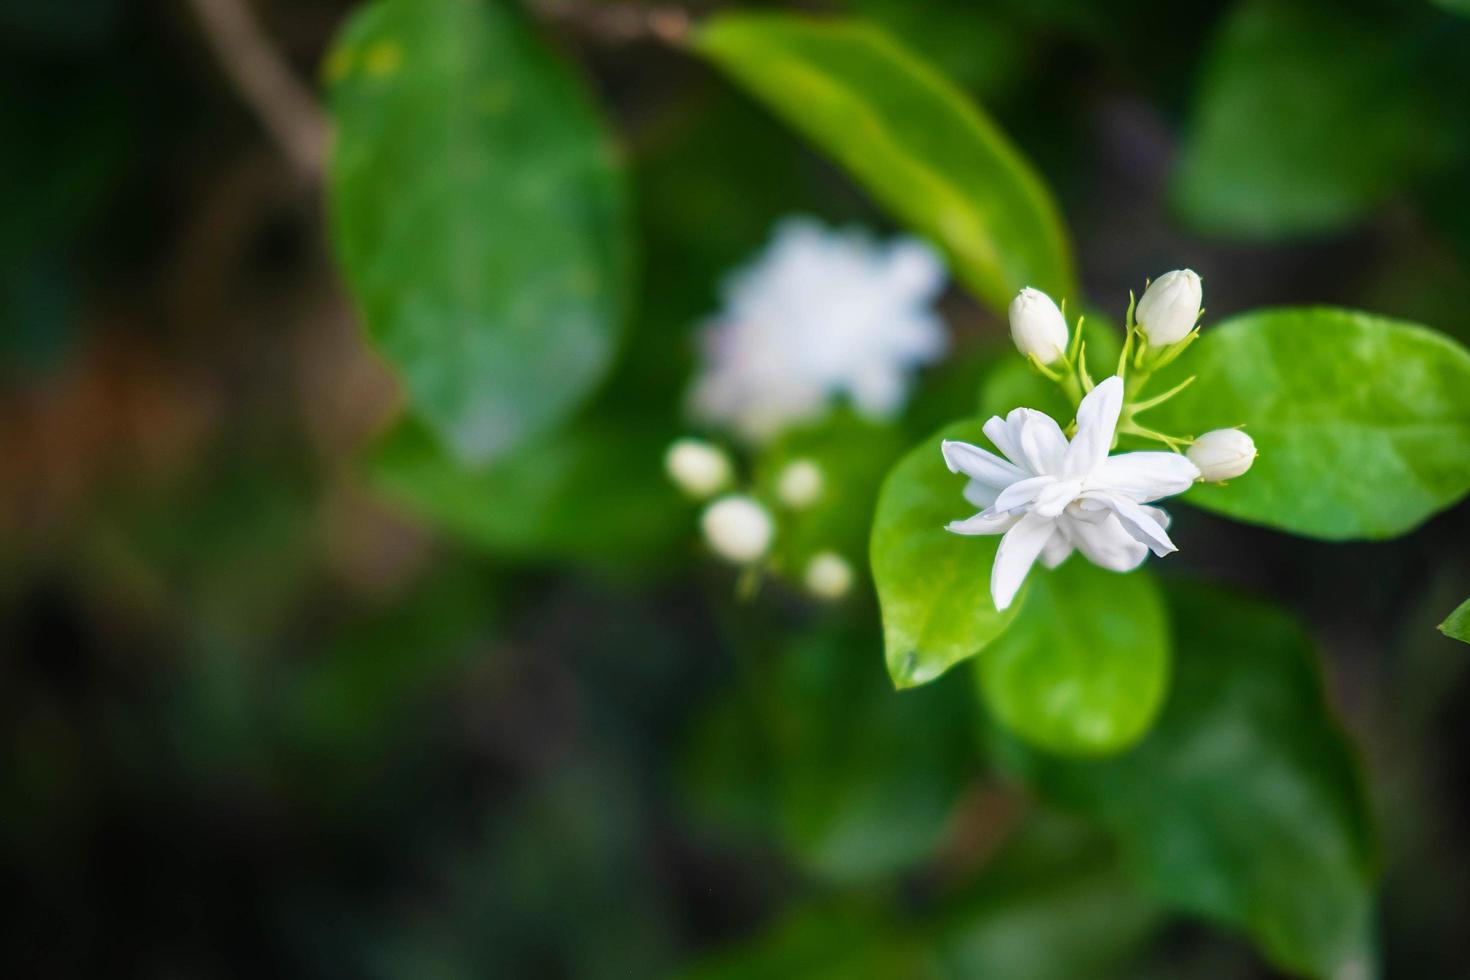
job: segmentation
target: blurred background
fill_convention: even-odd
[[[314,94],[322,60],[352,2],[253,0],[244,21],[221,0],[0,0],[0,872],[13,905],[0,945],[4,976],[643,977],[706,970],[737,976],[923,976],[928,967],[890,950],[838,966],[826,955],[958,895],[975,911],[935,934],[951,976],[1273,977],[1242,939],[1161,912],[1117,882],[1108,848],[989,769],[976,736],[968,683],[957,676],[900,696],[888,686],[869,584],[834,608],[773,585],[752,603],[734,601],[734,576],[700,551],[693,512],[664,481],[659,454],[678,433],[697,321],[716,307],[719,277],[759,250],[784,214],[893,228],[846,178],[709,69],[592,3],[531,3],[542,35],[583,71],[624,146],[634,180],[641,281],[621,359],[591,407],[632,451],[526,476],[517,490],[456,505],[504,517],[434,519],[399,499],[363,459],[400,410],[401,392],[366,342],[327,245]],[[1187,264],[1206,277],[1207,322],[1264,304],[1334,303],[1419,321],[1470,341],[1470,20],[1453,0],[1239,0],[1182,4],[1150,0],[857,0],[806,7],[872,17],[976,95],[1050,183],[1072,228],[1088,297],[1115,315],[1145,277]],[[1463,648],[1432,629],[1470,590],[1470,513],[1461,505],[1394,543],[1328,545],[1176,510],[1184,551],[1157,569],[1169,580],[1207,579],[1277,600],[1306,622],[1324,657],[1329,693],[1362,755],[1383,838],[1378,930],[1388,976],[1460,977],[1470,912],[1470,684]],[[893,442],[899,449],[972,408],[975,379],[1007,341],[1004,325],[954,290],[942,304],[955,341],[950,361],[930,372]],[[258,44],[283,61],[297,90],[243,85]],[[1079,872],[1061,889],[1007,889],[1038,867]]]

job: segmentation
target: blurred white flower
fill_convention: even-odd
[[[1192,331],[1202,312],[1202,280],[1193,270],[1184,269],[1167,272],[1151,283],[1138,302],[1136,309],[1136,322],[1151,346],[1158,347],[1169,346],[1185,339]]]
[[[1177,549],[1167,535],[1168,515],[1160,509],[1142,505],[1187,490],[1200,475],[1194,463],[1181,454],[1168,452],[1134,452],[1108,456],[1125,396],[1122,378],[1112,376],[1095,387],[1077,408],[1077,433],[1069,443],[1058,424],[1046,414],[1027,408],[1014,409],[1005,420],[992,416],[983,430],[1005,457],[957,440],[942,443],[942,454],[951,471],[971,477],[963,496],[982,512],[946,527],[954,533],[969,535],[1003,534],[990,577],[992,596],[997,609],[1007,609],[1036,559],[1053,568],[1078,549],[1094,564],[1119,572],[1139,566],[1151,548],[1160,557]]]
[[[797,217],[782,221],[764,254],[729,277],[722,287],[723,310],[705,326],[700,370],[690,393],[691,412],[702,421],[726,426],[748,442],[762,443],[792,425],[821,417],[834,397],[846,396],[861,415],[882,419],[901,410],[914,367],[939,359],[947,347],[947,332],[931,306],[944,285],[943,262],[930,247],[911,237],[882,243],[859,231],[831,231],[813,219]]]
[[[807,590],[819,598],[834,600],[842,598],[850,590],[853,579],[853,572],[849,563],[837,553],[830,551],[822,551],[812,556],[806,567],[804,579]]]
[[[1258,452],[1251,437],[1240,429],[1226,428],[1207,432],[1194,441],[1187,451],[1187,456],[1200,469],[1202,481],[1213,483],[1226,481],[1241,476],[1250,469]]]
[[[722,489],[731,481],[732,467],[729,457],[719,448],[707,442],[691,438],[681,438],[671,444],[665,455],[665,468],[671,480],[687,495],[696,499],[705,499]]]
[[[730,495],[718,500],[705,509],[701,517],[701,528],[706,540],[715,554],[733,563],[746,564],[761,558],[768,549],[774,534],[774,524],[768,512],[757,502],[748,496]]]
[[[823,487],[823,475],[821,469],[811,460],[802,458],[792,461],[783,468],[778,476],[776,489],[779,500],[792,510],[800,510],[810,506],[820,497]]]
[[[1069,339],[1069,332],[1062,312],[1047,293],[1027,286],[1020,291],[1010,304],[1008,314],[1012,338],[1016,346],[1024,357],[1034,356],[1045,366],[1064,358]]]

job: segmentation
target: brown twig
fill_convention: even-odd
[[[320,178],[326,159],[328,129],[324,113],[308,87],[302,84],[262,29],[245,0],[188,0],[218,61],[243,100],[250,106],[282,151],[305,178],[314,181]]]
[[[611,4],[588,3],[584,0],[531,0],[530,7],[539,18],[549,22],[565,24],[602,42],[625,43],[652,39],[673,45],[682,44],[689,31],[692,19],[684,8],[673,6],[649,6],[631,3]]]

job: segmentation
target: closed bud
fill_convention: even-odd
[[[1193,442],[1186,454],[1190,461],[1199,469],[1204,482],[1216,483],[1239,477],[1250,469],[1257,454],[1252,438],[1240,429],[1228,428],[1208,431]]]
[[[823,475],[821,469],[809,459],[797,459],[785,466],[779,474],[777,482],[777,494],[783,504],[794,510],[804,509],[814,503],[820,497],[823,487]]]
[[[1136,322],[1151,346],[1160,347],[1170,346],[1184,340],[1193,330],[1202,310],[1202,281],[1193,270],[1184,269],[1169,272],[1155,280],[1145,291],[1136,308]]]
[[[835,552],[823,551],[813,556],[807,565],[804,578],[805,584],[809,592],[820,598],[834,600],[842,598],[850,590],[853,579],[853,571],[848,562]]]
[[[1063,358],[1068,344],[1069,332],[1062,312],[1047,294],[1030,286],[1019,291],[1009,308],[1009,319],[1012,338],[1021,354],[1027,357],[1034,356],[1043,364],[1050,365]]]
[[[722,489],[731,481],[732,467],[728,456],[716,446],[706,442],[690,438],[682,438],[671,444],[664,457],[665,470],[672,482],[688,495],[696,499],[705,499]]]
[[[707,542],[715,554],[733,563],[745,564],[755,561],[764,555],[770,546],[774,531],[774,525],[768,512],[757,501],[745,496],[731,495],[722,498],[706,508],[701,517],[701,528]]]

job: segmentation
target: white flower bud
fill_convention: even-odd
[[[1035,355],[1042,364],[1052,364],[1064,357],[1069,338],[1069,332],[1062,312],[1046,293],[1028,286],[1019,292],[1008,308],[1012,339],[1023,356]]]
[[[1151,346],[1165,347],[1182,341],[1191,333],[1202,311],[1202,281],[1193,270],[1183,269],[1166,273],[1153,282],[1146,290],[1136,306],[1136,321]]]
[[[806,589],[817,597],[830,600],[840,599],[850,590],[853,579],[853,571],[848,562],[835,552],[824,551],[818,553],[811,558],[807,565],[804,578]]]
[[[1239,477],[1250,469],[1257,454],[1252,438],[1240,429],[1228,428],[1209,431],[1196,439],[1187,451],[1186,456],[1199,469],[1204,482],[1216,483]]]
[[[806,508],[815,502],[821,494],[824,481],[821,469],[810,459],[797,459],[785,466],[779,474],[777,482],[777,495],[787,507],[797,510]]]
[[[722,489],[731,481],[732,466],[728,457],[721,449],[707,442],[690,438],[682,438],[672,443],[665,454],[664,463],[668,476],[684,493],[696,499],[705,499]]]
[[[762,557],[769,547],[774,533],[774,526],[769,514],[757,501],[745,496],[731,495],[722,498],[706,508],[701,517],[701,529],[712,550],[719,556],[729,561],[740,564],[750,563]]]

